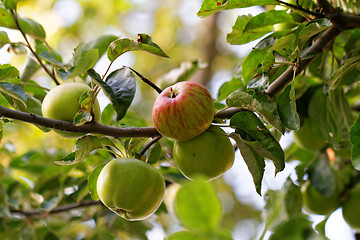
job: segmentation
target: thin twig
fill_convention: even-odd
[[[29,217],[44,214],[54,214],[63,212],[79,208],[87,207],[97,205],[102,205],[101,201],[87,200],[89,201],[86,201],[78,203],[72,203],[65,205],[59,206],[49,211],[41,209],[37,210],[24,210],[10,209],[10,212],[16,214],[25,215],[23,216]]]
[[[140,156],[140,157],[144,155],[147,150],[154,144],[159,141],[162,137],[163,136],[158,136],[154,138],[145,145],[144,146],[144,147],[139,154]]]
[[[132,71],[136,74],[136,75],[140,77],[140,79],[150,86],[154,89],[160,94],[162,91],[162,89],[161,89],[152,82],[133,69],[131,67],[127,67]]]
[[[57,85],[60,85],[60,83],[52,72],[44,65],[39,57],[33,49],[26,35],[26,34],[21,27],[19,23],[17,14],[13,11],[15,10],[11,10],[11,13],[13,17],[15,22],[18,29],[22,35],[27,44],[27,46],[32,53],[34,55],[38,62],[41,66],[46,72],[54,81]]]

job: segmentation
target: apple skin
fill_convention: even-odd
[[[162,202],[165,192],[165,182],[163,177],[159,170],[155,168],[151,165],[139,160],[130,158],[118,158],[107,163],[98,176],[97,185],[97,192],[103,204],[118,215],[130,221],[141,220],[146,218],[156,211]]]
[[[43,116],[49,118],[57,120],[70,121],[72,122],[74,117],[80,110],[80,105],[79,100],[82,94],[91,89],[89,86],[83,83],[65,83],[67,84],[62,84],[51,89],[45,97],[42,104],[42,112]],[[55,132],[64,137],[69,138],[78,138],[85,135],[84,133],[67,132],[58,130],[54,130]],[[95,117],[95,121],[100,121],[100,105],[96,99],[93,109]]]
[[[304,207],[308,212],[320,215],[328,215],[335,211],[336,209],[340,207],[340,201],[342,190],[339,183],[337,183],[334,194],[333,194],[329,196],[325,196],[320,193],[308,182],[303,186],[302,191],[302,195],[303,199]]]
[[[233,146],[229,138],[220,134],[226,134],[220,127],[211,126],[209,129],[193,139],[186,141],[175,141],[173,152],[175,163],[180,172],[186,177],[193,180],[196,177],[201,175],[209,179],[209,180],[220,176],[233,166],[235,153]]]
[[[342,209],[342,214],[345,221],[349,226],[355,229],[359,230],[360,228],[360,203],[359,205],[360,199],[360,183],[358,183],[350,190],[350,194],[343,204]]]
[[[153,107],[152,114],[152,119],[155,128],[159,133],[168,138],[181,141],[189,140],[197,136],[209,128],[214,117],[214,112],[215,110],[212,98],[208,90],[202,85],[195,82],[186,81],[184,82],[180,82],[163,90],[156,100]]]

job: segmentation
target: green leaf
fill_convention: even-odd
[[[3,27],[7,28],[16,29],[16,24],[13,18],[13,17],[10,12],[1,6],[0,7],[0,17],[1,15],[0,22],[0,26]]]
[[[4,65],[0,65],[0,81],[2,81],[11,78],[15,78],[19,77],[19,70],[15,67],[8,64],[2,64]]]
[[[299,34],[299,38],[301,46],[308,40],[315,35],[323,31],[328,28],[332,25],[329,19],[318,19],[308,23],[300,32]]]
[[[212,232],[217,229],[220,221],[221,215],[221,204],[220,200],[212,186],[208,182],[201,180],[194,180],[196,181],[188,182],[182,186],[176,195],[175,200],[175,212],[177,216],[181,223],[190,229],[192,229],[204,232]]]
[[[76,66],[73,68],[71,73],[68,78],[72,78],[84,73],[90,69],[95,65],[99,58],[99,50],[97,49],[92,49],[82,56],[79,59]]]
[[[19,86],[20,85],[4,82],[0,82],[0,93],[4,95],[4,94],[11,98],[10,100],[11,101],[11,99],[14,99],[19,102],[24,106],[26,106],[27,98],[27,96],[23,89]],[[8,102],[10,103],[11,105],[11,102]],[[8,101],[9,99],[7,99]]]
[[[234,26],[232,28],[232,32],[228,34],[226,38],[228,43],[234,45],[242,45],[257,39],[263,36],[267,33],[271,31],[272,31],[272,29],[268,31],[260,32],[261,33],[244,32],[245,28],[248,23],[253,17],[252,15],[242,15],[237,18],[237,19]]]
[[[285,128],[281,122],[280,117],[277,110],[277,106],[273,99],[271,99],[268,95],[261,93],[251,92],[251,90],[247,91],[242,90],[238,90],[229,95],[229,96],[226,100],[226,104],[230,107],[240,107],[248,110],[253,111],[261,115],[261,117],[280,132],[283,133]]]
[[[352,126],[350,132],[350,140],[352,147],[351,152],[351,156],[352,164],[356,170],[360,171],[360,113],[355,123]]]
[[[5,45],[10,43],[10,40],[6,32],[4,31],[0,31],[0,49]]]
[[[352,84],[360,80],[360,56],[355,56],[346,60],[344,64],[336,71],[332,79],[332,81],[329,88],[329,91],[332,91],[337,88],[341,86],[347,86]]]
[[[88,122],[92,121],[93,117],[92,118],[92,114],[94,99],[94,92],[93,90],[89,90],[81,95],[79,101],[81,110],[75,115],[73,121],[75,125],[80,126]]]
[[[165,75],[161,77],[158,81],[160,83],[159,86],[162,90],[169,86],[173,85],[178,82],[185,81],[189,79],[192,76],[199,70],[204,68],[208,66],[206,65],[208,64],[200,62],[199,60],[194,60],[196,61],[188,62],[182,62],[179,68],[172,69],[172,70]]]
[[[220,88],[218,92],[218,101],[221,101],[225,99],[233,92],[239,89],[244,89],[245,87],[244,83],[243,82],[240,78],[233,77],[231,81],[225,82]]]
[[[300,188],[300,186],[296,185],[292,182],[291,178],[289,177],[286,182],[285,185],[285,197],[284,195],[285,208],[287,213],[290,218],[301,215],[302,213],[302,196]]]
[[[116,141],[106,137],[98,137],[90,135],[87,135],[77,140],[76,145],[76,150],[68,155],[64,158],[58,161],[56,161],[57,164],[62,165],[72,165],[77,163],[85,159],[89,154],[91,152],[94,150],[103,148],[119,156],[124,156],[123,152],[124,152],[123,146],[119,145]],[[105,147],[110,147],[108,148]]]
[[[265,161],[263,157],[261,156],[249,145],[244,141],[243,140],[239,134],[235,133],[231,133],[230,135],[235,141],[246,164],[250,173],[251,173],[256,190],[259,195],[261,195],[261,189],[262,181],[265,169]]]
[[[288,129],[296,130],[296,131],[300,129],[300,119],[298,114],[296,110],[295,93],[293,85],[292,84],[287,87],[284,90],[281,94],[277,99],[277,107],[281,121]]]
[[[292,218],[287,221],[285,221],[278,225],[274,230],[272,235],[270,236],[269,240],[289,239],[294,240],[315,239],[316,239],[316,234],[313,228],[312,227],[312,222],[309,220],[304,216],[298,216],[300,217]]]
[[[204,0],[200,9],[197,14],[200,17],[206,17],[219,11],[224,10],[232,9],[249,7],[254,6],[272,5],[276,5],[279,3],[274,0],[221,0],[218,2],[223,3],[219,6],[217,5],[217,1],[213,0]]]
[[[135,76],[130,69],[125,67],[114,71],[107,78],[105,83],[97,73],[93,70],[88,71],[89,76],[91,76],[95,83],[101,87],[110,100],[114,108],[117,113],[117,121],[120,121],[125,115],[135,95],[136,87],[136,81]]]
[[[268,53],[265,49],[257,50],[259,49],[253,49],[247,57],[243,60],[242,65],[242,74],[243,80],[245,84],[248,84],[252,78],[253,78],[256,73],[259,66],[263,60],[264,58]]]
[[[161,144],[158,142],[156,142],[147,150],[146,155],[146,162],[152,164],[156,163],[160,158],[161,152],[162,151]]]
[[[169,236],[168,240],[206,240],[197,234],[192,232],[186,231],[181,231],[179,232],[173,233],[173,234]]]
[[[91,195],[91,198],[96,201],[100,199],[97,192],[97,180],[99,175],[101,171],[104,167],[107,164],[105,163],[98,165],[89,175],[87,181],[88,179],[88,188]]]
[[[294,22],[292,16],[285,11],[271,10],[270,11],[264,12],[257,15],[250,19],[246,26],[244,30],[244,32],[269,32],[273,30],[273,25],[278,23],[289,22]]]
[[[5,8],[12,10],[16,10],[18,0],[4,0],[4,4]]]
[[[118,37],[114,35],[107,34],[99,36],[95,39],[88,42],[79,44],[79,46],[75,49],[74,60],[74,65],[78,65],[81,60],[81,58],[85,56],[88,52],[94,49],[98,49],[98,58],[100,58],[106,51],[111,42],[115,41]]]
[[[230,120],[230,126],[235,128],[238,133],[244,132],[250,136],[253,140],[246,140],[242,137],[243,141],[244,141],[254,150],[261,156],[272,160],[275,166],[277,173],[283,170],[285,166],[284,157],[285,159],[284,153],[280,145],[270,132],[264,125],[261,121],[253,112],[249,111],[243,111],[235,114]]]
[[[22,30],[27,34],[35,38],[41,39],[45,39],[46,35],[45,31],[42,25],[31,19],[27,18],[18,18],[19,24]]]
[[[152,40],[150,36],[146,34],[139,34],[139,39],[138,41],[134,41],[126,38],[122,38],[114,41],[110,44],[107,50],[107,55],[110,61],[113,61],[118,57],[124,53],[130,51],[144,51],[163,57],[168,57],[158,45],[152,42]]]
[[[58,57],[51,53],[47,51],[43,51],[39,53],[39,56],[50,63],[58,67],[62,68],[66,65],[60,61],[62,60],[60,59],[58,59]]]
[[[321,154],[319,158],[309,167],[308,172],[310,183],[318,192],[325,196],[330,196],[334,194],[335,190],[337,184],[336,183],[335,173],[332,169],[330,165],[329,158],[328,160],[327,154]]]

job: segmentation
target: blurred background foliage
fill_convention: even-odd
[[[0,147],[0,178],[0,239],[160,239],[182,229],[178,221],[165,205],[158,210],[158,214],[140,222],[128,222],[112,213],[100,204],[91,200],[87,186],[87,177],[96,166],[112,159],[112,155],[104,150],[93,151],[85,161],[71,166],[60,166],[53,163],[75,150],[75,140],[62,138],[52,132],[44,133],[33,125],[16,121],[6,124],[3,130],[4,134]],[[142,52],[129,52],[118,58],[112,66],[113,70],[125,65],[133,68],[160,86],[171,85],[171,79],[162,77],[172,70],[196,61],[199,67],[210,66],[197,72],[191,79],[206,85],[215,97],[220,85],[231,78],[234,66],[239,62],[239,56],[244,56],[251,50],[246,46],[231,48],[225,41],[225,33],[229,32],[237,14],[215,14],[207,19],[195,16],[201,5],[201,1],[175,0],[105,0],[19,0],[17,12],[23,17],[31,18],[42,24],[46,32],[46,40],[62,57],[64,62],[70,61],[75,49],[79,43],[89,41],[103,34],[109,34],[136,39],[138,33],[147,33],[171,57],[167,59]],[[212,181],[222,201],[224,214],[220,226],[230,232],[235,231],[241,221],[248,227],[237,230],[245,233],[249,239],[255,236],[261,227],[261,206],[251,206],[251,200],[244,203],[240,201],[229,184],[222,178]],[[151,126],[151,108],[157,93],[139,80],[135,100],[121,124],[128,126]],[[0,64],[11,63],[21,71],[26,62],[26,54],[15,54],[2,47]],[[38,71],[32,78],[45,88],[53,88],[52,81],[43,71]],[[104,55],[95,67],[100,74],[104,74],[110,62]],[[18,31],[1,28],[7,32],[12,42],[24,41]],[[177,185],[173,184],[167,191],[166,206],[170,206]],[[106,97],[100,95],[100,103],[103,110],[109,102]],[[249,182],[242,185],[252,187],[247,193],[254,192],[249,174]],[[131,143],[137,151],[140,145],[135,140]],[[163,139],[161,144],[166,147],[171,141]],[[77,204],[90,207],[76,208]],[[163,159],[169,158],[165,151]],[[3,105],[8,105],[1,99]],[[49,210],[45,214],[42,210]]]

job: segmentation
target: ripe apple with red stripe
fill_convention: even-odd
[[[211,95],[207,89],[202,85],[196,82],[184,81],[168,87],[161,92],[155,101],[152,112],[152,120],[157,131],[164,136],[179,141],[185,141],[196,137],[209,128],[213,119],[215,109]]]

